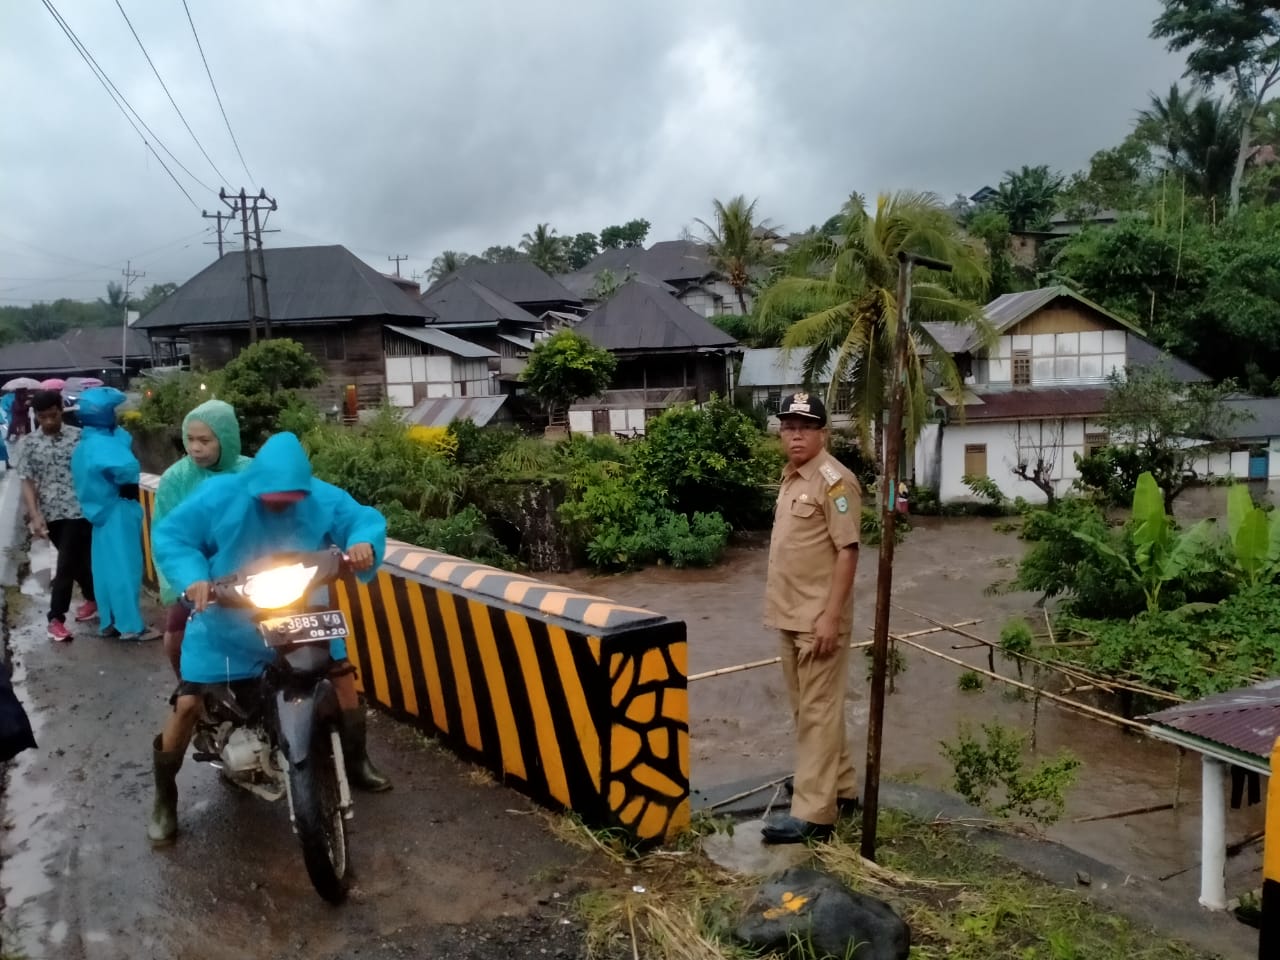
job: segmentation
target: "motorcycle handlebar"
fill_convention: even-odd
[[[328,552],[339,554],[339,574],[348,572],[352,569],[350,556],[347,552],[339,550],[335,547]],[[209,606],[217,605],[217,594],[220,581],[224,581],[229,578],[210,579],[210,596],[207,602]],[[179,596],[178,601],[190,610],[194,611],[194,604],[185,590]],[[231,580],[237,579],[234,574]]]

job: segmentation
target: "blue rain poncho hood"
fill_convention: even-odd
[[[271,436],[259,450],[245,474],[248,492],[255,498],[267,494],[301,492],[310,494],[312,487],[312,470],[306,452],[297,436],[287,431]]]
[[[81,424],[86,427],[105,429],[113,429],[116,425],[116,408],[127,399],[124,393],[114,387],[95,387],[84,392],[79,399],[79,416]]]

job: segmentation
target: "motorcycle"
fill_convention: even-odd
[[[351,791],[345,770],[340,732],[341,712],[330,677],[329,642],[349,637],[349,628],[343,611],[309,605],[311,594],[336,580],[348,566],[348,559],[338,548],[321,551],[275,554],[211,583],[210,603],[249,612],[264,642],[276,655],[259,677],[206,685],[202,715],[193,733],[193,759],[218,767],[224,781],[272,802],[287,798],[293,830],[300,840],[307,873],[319,896],[336,905],[345,899],[348,886],[348,847],[345,823],[353,818]]]

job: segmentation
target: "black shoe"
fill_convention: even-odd
[[[812,840],[826,840],[833,834],[833,824],[818,824],[796,818],[789,815],[782,815],[768,821],[761,831],[765,843],[782,844],[802,843]]]

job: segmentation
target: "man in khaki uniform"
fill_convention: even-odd
[[[830,836],[839,812],[851,812],[858,807],[858,789],[848,748],[844,711],[849,644],[852,630],[852,588],[856,572],[861,514],[861,491],[854,474],[827,452],[827,411],[819,398],[800,392],[784,399],[780,409],[781,438],[789,461],[783,472],[772,531],[765,601],[765,625],[780,630],[782,662],[797,732],[797,754],[790,814],[769,819],[762,832],[767,843],[796,843]]]

